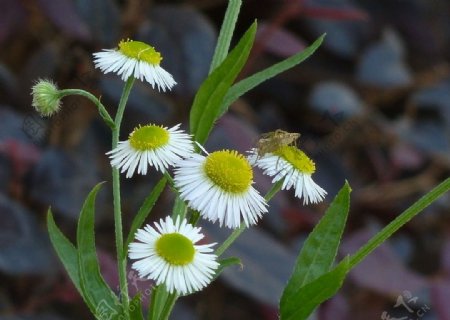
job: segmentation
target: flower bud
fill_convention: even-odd
[[[61,105],[60,94],[58,89],[54,83],[48,80],[39,79],[36,83],[32,88],[32,93],[31,91],[32,99],[32,105],[41,115],[46,117],[50,116],[59,111]]]

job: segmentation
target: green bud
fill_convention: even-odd
[[[31,91],[32,99],[32,105],[41,115],[46,117],[50,116],[59,111],[61,104],[60,96],[59,91],[55,84],[49,80],[39,79],[36,83],[32,88],[32,93]]]

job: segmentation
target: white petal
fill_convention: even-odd
[[[295,168],[291,163],[280,157],[270,153],[268,153],[261,157],[257,157],[256,151],[253,149],[248,157],[250,161],[252,161],[254,165],[262,169],[264,174],[273,177],[273,183],[283,180],[281,188],[283,190],[288,190],[294,187],[296,197],[303,200],[303,204],[313,203],[317,203],[323,200],[327,193],[327,192],[314,182],[310,174],[302,172]]]
[[[201,229],[188,224],[185,219],[174,221],[169,216],[164,220],[160,219],[159,223],[155,223],[155,228],[148,225],[136,232],[136,239],[141,242],[134,242],[129,245],[129,259],[137,260],[132,264],[132,268],[138,272],[140,277],[144,278],[153,279],[158,284],[164,284],[170,293],[176,291],[181,294],[188,294],[201,289],[211,282],[216,269],[218,269],[217,256],[211,252],[213,244],[196,245],[195,243],[203,238],[203,234],[200,233]],[[185,265],[172,265],[159,256],[157,252],[153,249],[156,241],[162,234],[178,232],[192,241],[195,251],[193,261]]]
[[[208,178],[203,170],[204,162],[206,158],[202,155],[192,154],[191,157],[176,163],[174,182],[180,193],[180,197],[187,202],[191,208],[198,210],[203,217],[213,222],[218,220],[220,225],[224,225],[230,228],[239,228],[242,222],[248,226],[256,223],[258,219],[263,213],[267,212],[267,204],[263,197],[251,186],[246,191],[239,194],[228,193],[215,184]]]
[[[114,72],[121,77],[122,80],[126,81],[131,76],[142,81],[145,79],[154,89],[156,87],[164,92],[168,89],[171,90],[176,83],[171,74],[158,65],[155,65],[142,60],[131,58],[116,50],[107,49],[93,54],[95,67],[100,69],[104,73]]]
[[[180,125],[179,124],[171,128],[164,128],[169,134],[169,140],[165,146],[152,150],[137,150],[133,148],[128,140],[119,142],[116,148],[106,153],[110,158],[112,166],[118,168],[122,173],[127,172],[126,177],[129,178],[133,176],[135,172],[145,175],[148,171],[148,166],[154,167],[157,171],[164,172],[168,170],[170,166],[173,166],[182,159],[191,155],[194,150],[191,136],[178,129]]]

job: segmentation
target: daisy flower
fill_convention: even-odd
[[[182,158],[190,155],[193,151],[193,145],[190,136],[179,129],[180,124],[170,128],[150,124],[145,126],[139,126],[130,134],[128,140],[119,142],[116,148],[106,153],[110,157],[112,166],[121,170],[121,173],[127,171],[126,178],[132,177],[136,169],[138,174],[147,174],[148,166],[154,166],[159,172],[164,172],[171,166]]]
[[[283,146],[272,153],[266,153],[260,158],[254,148],[250,153],[249,161],[256,166],[264,170],[264,174],[273,177],[272,183],[278,182],[283,179],[281,190],[288,190],[294,187],[295,191],[295,196],[303,200],[303,204],[313,203],[317,203],[323,200],[327,192],[314,182],[311,176],[315,171],[315,164],[305,153],[294,146]]]
[[[256,223],[263,213],[267,212],[267,204],[264,198],[252,187],[253,181],[253,173],[251,165],[245,157],[235,151],[224,150],[214,152],[205,156],[194,154],[176,164],[174,175],[174,182],[180,193],[180,198],[188,202],[189,206],[195,210],[198,210],[203,217],[213,222],[219,220],[220,226],[225,225],[230,228],[239,228],[242,218],[247,227]]]
[[[95,67],[100,69],[104,73],[114,72],[121,76],[122,80],[125,81],[131,76],[142,81],[145,79],[154,89],[156,85],[159,90],[166,91],[166,89],[171,89],[176,83],[171,74],[159,66],[162,59],[161,54],[155,50],[155,48],[143,42],[127,40],[122,40],[116,49],[107,49],[93,54]]]
[[[161,220],[152,227],[148,224],[142,229],[138,229],[136,233],[136,238],[139,242],[130,243],[129,248],[129,259],[137,260],[132,264],[132,268],[138,272],[141,278],[147,278],[156,281],[157,285],[164,284],[170,293],[177,292],[181,294],[186,294],[201,290],[211,282],[216,270],[219,265],[216,254],[212,254],[215,243],[201,245],[195,244],[199,241],[204,238],[200,228],[187,223],[186,219],[180,220],[178,217],[175,223],[169,215],[165,220]]]

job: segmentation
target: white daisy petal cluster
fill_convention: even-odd
[[[304,204],[321,202],[328,193],[314,182],[311,176],[315,170],[315,164],[305,153],[293,146],[284,146],[274,153],[267,153],[260,157],[257,155],[257,150],[253,149],[250,153],[249,158],[250,163],[264,170],[263,174],[273,177],[273,184],[283,179],[281,190],[288,190],[293,187],[295,191],[295,196],[303,200]]]
[[[165,91],[172,88],[176,83],[171,74],[164,70],[160,65],[162,58],[160,54],[151,46],[139,41],[122,40],[117,49],[105,49],[100,52],[94,53],[94,61],[95,67],[105,73],[113,72],[120,76],[123,81],[126,81],[129,77],[133,76],[134,78],[147,81],[153,88],[157,87],[160,90]]]
[[[128,140],[119,142],[116,148],[106,153],[110,157],[112,166],[121,170],[121,173],[127,172],[125,177],[129,178],[132,177],[136,170],[138,174],[147,174],[149,165],[161,172],[165,172],[171,166],[172,166],[182,158],[188,157],[194,150],[191,137],[183,131],[179,130],[180,124],[170,128],[154,125],[141,126],[135,129],[130,135]]]
[[[132,264],[132,268],[138,272],[140,277],[154,280],[158,285],[164,284],[170,293],[177,292],[181,294],[188,294],[202,289],[210,283],[219,265],[217,261],[217,257],[213,252],[212,246],[216,243],[200,245],[195,244],[204,238],[200,227],[194,227],[185,220],[176,219],[175,223],[169,215],[165,220],[161,220],[152,227],[148,225],[136,232],[136,240],[139,242],[134,242],[129,245],[129,259],[137,260]]]
[[[180,198],[188,202],[189,207],[200,212],[201,216],[213,222],[219,221],[220,226],[224,225],[230,228],[239,228],[243,220],[247,227],[256,223],[263,213],[267,212],[267,204],[264,198],[252,187],[253,181],[253,173],[250,165],[244,157],[233,151],[224,150],[214,152],[205,157],[198,154],[194,154],[176,164],[174,182],[180,193]]]

